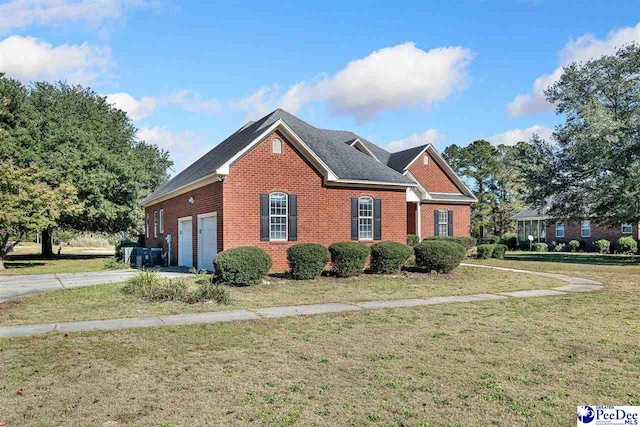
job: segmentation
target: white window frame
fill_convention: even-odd
[[[367,196],[363,196],[358,198],[358,239],[366,241],[373,240],[374,236],[374,202],[372,197]],[[360,208],[362,202],[370,204],[370,211],[370,215],[365,212],[365,215]],[[362,226],[366,223],[370,223],[370,236],[368,231],[364,232]],[[367,208],[366,211],[369,211]]]
[[[590,238],[591,236],[591,229],[590,220],[582,220],[581,223],[581,228],[580,232],[581,238]],[[585,235],[584,230],[585,232],[585,227],[583,226],[587,223],[588,227],[586,230],[588,231],[588,234]]]
[[[557,221],[555,225],[555,234],[556,238],[564,238],[565,236],[565,227],[563,222],[561,221]],[[561,233],[558,231],[561,230]]]
[[[425,154],[423,158],[423,164],[425,165],[429,165],[429,156]]]
[[[288,200],[288,195],[283,192],[273,192],[269,194],[269,241],[288,241],[288,207],[289,209]],[[273,236],[275,232],[272,228],[272,218],[284,218],[285,229],[284,238],[280,237],[275,237]],[[273,214],[271,204],[273,196],[283,197],[284,201],[285,213]]]
[[[631,223],[625,223],[621,224],[621,233],[624,234],[632,234],[633,232],[633,224]],[[628,231],[625,231],[625,227],[628,227]]]
[[[283,146],[282,140],[280,138],[276,138],[272,140],[272,153],[275,154],[282,154]]]
[[[145,235],[147,239],[150,237],[150,215],[147,211],[146,215],[145,228]]]
[[[448,210],[444,209],[439,209],[438,212],[438,236],[442,237],[444,236],[448,236]],[[444,234],[442,234],[442,226],[444,226]],[[443,215],[444,217],[444,222],[443,219]]]
[[[164,209],[160,209],[159,214],[159,230],[160,234],[164,234]]]
[[[158,220],[159,216],[158,211],[154,211],[153,219],[154,221],[154,238],[157,238],[158,236]]]

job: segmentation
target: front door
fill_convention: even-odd
[[[183,220],[179,220],[178,225],[178,265],[182,267],[186,267],[190,268],[193,267],[193,256],[192,233],[192,219],[185,219]]]
[[[217,252],[217,218],[215,213],[199,216],[198,245],[198,269],[201,270],[205,269],[209,271],[214,271],[213,259]]]

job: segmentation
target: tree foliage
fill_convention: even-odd
[[[83,207],[78,201],[75,187],[64,183],[54,187],[42,181],[43,174],[37,167],[19,168],[11,161],[0,162],[0,270],[4,269],[3,261],[16,244],[29,233],[54,226],[62,215],[73,215],[82,211]]]
[[[486,230],[491,234],[500,235],[511,230],[514,226],[509,218],[523,207],[524,184],[519,171],[518,157],[519,151],[514,147],[502,145],[496,147],[484,140],[477,140],[465,147],[460,147],[454,144],[446,148],[443,154],[445,159],[459,175],[467,181],[472,189],[478,201],[472,205],[472,229],[474,234],[480,237],[486,236]]]
[[[39,167],[42,181],[56,188],[64,183],[75,187],[83,207],[81,212],[62,212],[51,226],[84,231],[105,232],[130,231],[137,227],[142,217],[139,201],[167,179],[167,168],[172,165],[167,152],[136,138],[136,129],[123,111],[114,108],[101,96],[89,89],[60,82],[55,84],[40,82],[27,86],[0,74],[0,160],[11,159],[18,167],[27,168],[34,165]]]
[[[561,78],[546,91],[547,100],[555,104],[557,113],[563,115],[567,120],[554,131],[555,144],[533,139],[527,148],[532,154],[533,161],[524,165],[526,181],[531,190],[530,202],[540,204],[545,197],[552,197],[550,212],[553,217],[577,220],[591,215],[602,224],[611,226],[622,223],[637,221],[640,216],[640,72],[640,45],[633,44],[621,48],[613,55],[606,56],[583,63],[574,63],[564,68]]]

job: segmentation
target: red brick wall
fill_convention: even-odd
[[[621,225],[611,228],[603,227],[598,225],[593,221],[591,221],[591,237],[587,238],[581,237],[581,226],[580,222],[574,223],[565,222],[565,230],[564,237],[560,238],[556,238],[556,231],[555,222],[546,225],[546,239],[548,243],[554,240],[559,240],[567,242],[571,240],[583,240],[587,242],[589,248],[593,248],[593,242],[602,239],[608,240],[613,244],[621,237],[626,236],[630,236],[638,239],[638,229],[637,224],[632,224],[632,234],[622,234]]]
[[[197,215],[212,212],[217,212],[217,237],[218,251],[223,250],[223,199],[222,195],[223,187],[223,182],[216,182],[145,208],[149,214],[150,220],[150,235],[146,242],[146,247],[160,247],[167,252],[166,234],[172,234],[171,265],[178,266],[178,218],[192,216],[192,223],[193,265],[196,266],[198,257],[197,250]],[[159,234],[157,239],[154,238],[153,227],[153,211],[159,211],[164,207],[164,234]],[[194,204],[188,203],[193,196]]]
[[[230,168],[230,173],[224,182],[224,204],[225,214],[223,247],[227,249],[240,246],[258,246],[272,256],[275,271],[286,269],[286,249],[293,244],[305,242],[315,242],[326,246],[336,242],[350,240],[350,201],[352,197],[367,196],[382,199],[382,239],[405,243],[407,230],[406,197],[404,190],[384,190],[360,189],[324,186],[321,176],[280,133],[268,137]],[[260,229],[259,194],[277,191],[298,195],[298,240],[294,242],[260,242]],[[276,136],[283,141],[282,154],[272,154],[271,142]]]
[[[437,204],[423,203],[421,206],[421,235],[422,239],[430,236],[434,236],[434,211],[441,209],[453,210],[453,232],[454,236],[469,236],[471,231],[470,218],[470,205],[457,205]]]
[[[407,205],[407,234],[412,234],[417,235],[416,213],[417,209],[417,204],[409,202]]]
[[[429,157],[429,164],[424,166],[423,156],[421,156],[410,165],[409,171],[427,191],[441,193],[454,193],[461,194],[460,190],[449,178],[439,164],[437,164],[429,154],[425,153],[423,154]]]

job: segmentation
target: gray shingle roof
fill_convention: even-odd
[[[350,131],[342,131],[336,130],[322,129],[322,130],[331,134],[346,144],[349,145],[356,139],[359,139],[374,155],[378,160],[384,164],[388,163],[389,159],[392,154],[382,148],[360,136]]]
[[[403,172],[404,170],[409,164],[428,144],[427,144],[411,148],[397,152],[391,153],[389,160],[387,163],[388,166],[399,172]]]
[[[476,200],[473,198],[463,194],[443,193],[430,193],[433,198],[439,200],[456,201],[473,202]]]
[[[329,131],[316,128],[280,108],[255,122],[246,124],[168,182],[161,186],[142,202],[152,200],[214,173],[218,169],[249,144],[270,126],[281,118],[304,142],[340,179],[370,181],[400,184],[414,184],[411,180],[394,170],[346,144],[347,133],[353,135],[352,140],[358,136],[351,132],[343,131]],[[383,158],[386,151],[361,138],[374,154],[380,153]]]

